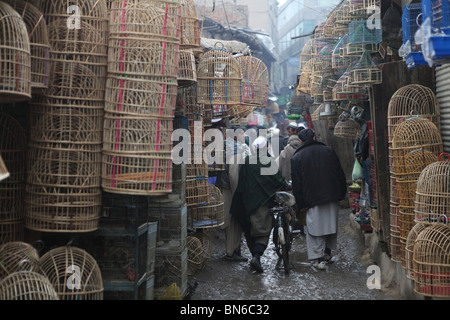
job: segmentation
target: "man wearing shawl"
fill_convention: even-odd
[[[250,266],[258,272],[263,272],[260,259],[268,245],[271,229],[272,231],[272,218],[269,213],[269,209],[274,205],[273,198],[276,192],[286,186],[285,180],[278,169],[273,158],[270,157],[267,152],[267,140],[260,136],[253,143],[252,155],[246,158],[239,171],[238,185],[234,194],[230,210],[231,214],[238,220],[242,227],[248,247],[252,255]],[[264,174],[266,168],[277,168],[272,174]]]
[[[312,261],[319,269],[325,269],[326,263],[331,257],[331,251],[336,250],[337,240],[337,234],[339,202],[345,198],[347,187],[346,178],[339,159],[332,148],[316,140],[314,131],[311,129],[305,129],[298,134],[302,144],[295,152],[291,162],[292,178],[292,187],[298,209],[306,211],[306,235],[308,259]]]

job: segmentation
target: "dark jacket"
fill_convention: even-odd
[[[292,186],[297,205],[299,209],[308,209],[318,205],[345,199],[347,188],[346,178],[339,159],[333,149],[320,142],[313,140],[309,140],[301,145],[296,151],[291,161],[292,179]]]

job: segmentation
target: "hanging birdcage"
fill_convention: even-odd
[[[349,43],[345,46],[344,46],[340,49],[341,55],[345,57],[350,56],[356,56],[359,58],[366,51],[367,51],[371,54],[373,53],[377,53],[379,50],[379,45],[377,44],[355,44]]]
[[[414,210],[415,216],[415,221],[430,224],[442,224],[449,225],[450,211],[450,185],[448,179],[450,175],[450,164],[447,159],[446,161],[442,161],[442,154],[439,159],[439,160],[427,166],[421,173],[417,183],[415,198],[415,206]]]
[[[313,51],[312,53],[313,39],[309,39],[305,44],[302,49],[300,56],[299,67],[299,73],[301,74],[305,67],[308,61],[312,59],[314,56]]]
[[[192,49],[196,49],[201,48],[201,34],[199,19],[196,6],[193,0],[180,0],[181,12],[181,23],[180,50]]]
[[[402,56],[408,68],[410,69],[418,66],[427,64],[422,51],[421,44],[415,42],[415,35],[417,31],[421,25],[423,21],[422,12],[422,3],[412,3],[405,6],[402,11],[402,35],[403,43],[399,50],[399,55]]]
[[[355,45],[378,44],[382,42],[382,28],[376,28],[368,27],[368,20],[362,20],[360,21],[352,21],[349,25],[349,44]]]
[[[30,42],[26,24],[18,13],[11,6],[4,2],[0,2],[0,59],[2,67],[0,69],[0,97],[3,103],[12,103],[25,101],[31,99],[31,59]]]
[[[103,283],[101,271],[95,259],[85,250],[67,245],[63,247],[59,247],[52,249],[43,255],[40,259],[40,264],[42,272],[49,280],[54,287],[60,300],[103,300]],[[76,278],[72,275],[76,273]]]
[[[311,83],[312,79],[311,77],[313,73],[313,66],[315,62],[316,58],[316,56],[308,61],[303,69],[301,75],[300,73],[299,83],[297,87],[297,94],[302,93],[304,93],[309,94],[311,89]]]
[[[7,0],[3,2],[7,2],[13,9],[17,11],[22,18],[26,26],[29,35],[31,60],[31,85],[32,89],[47,88],[50,69],[49,63],[50,55],[50,47],[47,26],[44,16],[34,5],[23,0]]]
[[[360,124],[356,121],[350,118],[348,119],[339,119],[334,128],[334,135],[337,137],[351,139],[356,139],[360,137],[361,133],[361,128]]]
[[[430,225],[418,235],[414,245],[413,258],[414,264],[414,289],[416,293],[426,296],[442,298],[450,298],[450,227],[442,225]]]
[[[193,84],[197,82],[197,71],[195,61],[195,57],[193,51],[190,49],[186,50],[180,50],[179,53],[178,71],[177,76],[178,87],[189,87],[193,85]]]
[[[351,83],[358,85],[369,85],[380,84],[382,80],[382,71],[376,64],[373,60],[369,52],[365,51],[362,55],[358,62],[352,67],[351,72]]]
[[[240,67],[242,72],[242,103],[246,105],[264,106],[266,105],[269,83],[269,73],[267,68],[263,61],[253,56],[241,56],[236,58],[236,60]]]
[[[241,92],[242,72],[237,60],[229,53],[220,49],[213,49],[201,55],[197,71],[197,102],[206,105],[236,105],[242,102]]]

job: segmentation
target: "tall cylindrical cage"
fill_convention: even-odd
[[[40,258],[40,262],[42,273],[47,277],[57,293],[60,300],[103,300],[103,283],[101,271],[95,259],[85,250],[76,247],[68,246],[54,248],[47,252]]]
[[[25,101],[31,99],[31,60],[30,41],[26,25],[22,18],[11,6],[4,2],[0,2],[0,96],[2,102],[11,103]]]

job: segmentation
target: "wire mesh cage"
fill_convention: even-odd
[[[184,50],[179,50],[179,59],[177,75],[178,87],[180,88],[193,86],[197,81],[197,71],[195,61],[195,57],[192,49],[188,49]]]
[[[349,44],[356,45],[374,44],[378,44],[382,42],[382,29],[378,28],[368,27],[368,20],[362,20],[360,21],[352,21],[349,25]]]
[[[22,0],[7,0],[6,2],[16,11],[17,11],[22,18],[26,26],[30,40],[31,68],[31,88],[46,88],[48,85],[48,80],[50,68],[49,64],[50,54],[50,47],[48,35],[47,24],[42,13],[33,5]]]
[[[0,246],[0,280],[2,280],[9,275],[19,271],[38,272],[40,271],[39,266],[39,254],[36,248],[30,244],[25,242],[19,241],[14,241],[10,242],[7,242],[1,245]]]
[[[213,185],[209,184],[209,199],[208,203],[190,207],[188,209],[188,225],[193,228],[208,228],[217,227],[223,225],[224,221],[224,205],[222,193],[219,188],[218,188]]]
[[[354,121],[356,120],[350,119],[342,120],[340,119],[336,124],[334,128],[334,134],[336,137],[352,139],[356,139],[360,137],[361,131],[361,127],[358,122]]]
[[[172,164],[171,153],[156,153],[138,154],[116,153],[107,151],[103,151],[102,170],[102,186],[105,191],[113,193],[127,194],[154,195],[163,195],[172,192]]]
[[[200,22],[197,12],[197,9],[193,0],[181,0],[180,4],[181,6],[181,34],[180,38],[181,42],[180,45],[180,49],[188,49],[199,48],[201,47]]]
[[[264,106],[266,104],[269,84],[269,72],[263,61],[253,56],[242,56],[235,58],[241,69],[242,75],[242,103],[248,105]]]
[[[39,273],[35,272],[19,271],[21,272],[15,272],[0,281],[0,299],[3,300],[39,301],[54,300],[60,300],[55,290],[47,277]]]
[[[404,258],[402,261],[402,266],[406,271],[406,278],[413,280],[415,276],[414,265],[414,250],[415,242],[418,236],[428,225],[421,223],[416,223],[411,229],[407,237],[407,238],[404,250]]]
[[[25,101],[31,99],[31,59],[30,42],[26,25],[21,17],[11,6],[4,2],[0,2],[0,59],[2,67],[0,69],[0,96],[3,102],[10,103]]]
[[[420,174],[417,184],[415,199],[415,207],[414,211],[415,215],[415,221],[430,224],[448,224],[450,215],[449,209],[450,201],[450,185],[448,179],[450,172],[450,165],[447,158],[447,161],[437,161],[428,165]]]
[[[351,84],[364,85],[372,85],[381,83],[382,79],[382,71],[376,64],[373,60],[368,50],[366,50],[361,56],[358,62],[352,67],[351,72]]]
[[[418,235],[414,245],[413,256],[415,277],[414,278],[414,291],[424,296],[439,297],[446,298],[450,297],[450,227],[442,225],[430,225]]]
[[[429,18],[431,25],[432,29],[436,31],[433,32],[442,32],[447,35],[450,34],[450,6],[448,1],[426,0],[422,2],[422,14],[423,12],[422,20],[424,21]]]
[[[103,300],[103,282],[101,272],[95,259],[85,250],[75,247],[67,245],[67,246],[55,248],[47,252],[40,258],[40,262],[42,273],[47,277],[57,293],[60,300]]]
[[[229,53],[221,49],[213,49],[201,55],[197,71],[197,99],[198,103],[206,105],[236,105],[242,102],[241,90],[242,72],[237,60]]]

